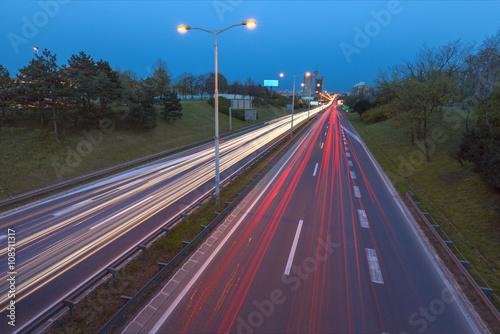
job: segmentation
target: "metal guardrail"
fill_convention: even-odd
[[[460,271],[473,287],[476,293],[487,306],[498,322],[500,322],[500,313],[492,303],[490,299],[493,295],[500,302],[499,296],[494,291],[474,268],[471,264],[460,251],[449,237],[440,227],[428,212],[423,211],[420,207],[421,203],[414,200],[414,195],[411,191],[407,191],[406,196],[410,201],[412,205],[419,214],[439,242],[442,247],[450,257],[459,269]],[[481,287],[475,279],[471,275],[468,270],[472,270],[481,280],[486,287]],[[459,259],[453,250],[454,250],[460,255],[461,259]]]
[[[188,216],[199,208],[201,204],[215,196],[214,190],[211,190],[176,216],[170,219],[166,224],[150,235],[142,240],[104,270],[100,271],[76,290],[72,292],[59,302],[27,325],[16,332],[27,333],[31,333],[35,332],[52,319],[68,310],[73,315],[75,305],[82,298],[92,289],[107,279],[108,279],[110,274],[114,280],[118,270],[135,257],[140,254],[144,255],[148,246],[164,235],[168,236],[169,230],[178,224],[186,220]],[[259,179],[257,176],[237,197],[234,201],[229,204],[195,239],[185,246],[179,254],[160,270],[160,272],[149,282],[133,297],[129,299],[119,312],[111,319],[112,323],[108,326],[109,321],[98,333],[104,333],[118,319],[122,316],[131,305],[179,259],[208,231],[244,196]],[[282,143],[282,141],[288,139],[288,133],[285,133],[278,137],[275,143],[248,162],[229,177],[221,183],[222,187],[233,181],[236,177],[251,165],[258,161],[267,153]],[[310,118],[310,124],[317,115]],[[264,174],[262,171],[259,176]]]

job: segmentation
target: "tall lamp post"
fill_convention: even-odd
[[[33,49],[37,52],[37,56],[39,56],[39,48],[37,47],[33,47]]]
[[[304,74],[292,75],[287,74],[283,73],[280,73],[280,77],[289,76],[293,77],[293,86],[292,101],[292,105],[291,124],[291,130],[290,135],[292,139],[293,137],[293,125],[294,107],[295,88],[295,78],[298,76],[307,75],[305,76],[310,76],[310,73],[308,72]]]
[[[196,27],[192,27],[184,25],[177,26],[177,28],[180,33],[184,33],[190,30],[194,29],[203,31],[214,35],[215,39],[215,88],[214,92],[215,98],[215,178],[216,200],[216,206],[220,205],[220,201],[219,160],[219,122],[218,115],[219,111],[218,94],[218,64],[217,41],[217,35],[231,28],[238,26],[246,26],[249,28],[253,28],[256,26],[256,22],[253,20],[248,20],[242,23],[233,25],[221,30],[217,30],[211,31]]]

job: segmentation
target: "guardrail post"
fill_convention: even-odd
[[[166,236],[170,235],[169,234],[170,229],[166,227],[162,227],[161,230],[166,233]]]
[[[422,212],[422,213],[427,220],[430,216],[430,213],[426,212]]]
[[[75,303],[73,300],[68,299],[64,299],[63,302],[64,306],[66,306],[68,307],[70,311],[71,317],[74,317],[74,313]]]
[[[414,199],[414,195],[411,191],[407,191],[407,195],[413,200]]]
[[[225,202],[226,207],[230,205],[231,205],[232,202]]]
[[[182,241],[183,248],[184,247],[185,247],[191,242],[186,241]]]
[[[116,282],[116,278],[117,270],[116,268],[112,268],[110,267],[106,269],[108,273],[110,273],[111,274],[113,278],[113,282]]]
[[[204,225],[200,225],[201,230],[207,229],[206,228],[206,226]]]
[[[454,242],[450,240],[451,241],[444,241],[447,246],[448,246],[451,250],[454,244]]]
[[[490,288],[488,288],[480,287],[480,288],[483,292],[488,298],[491,298],[492,294],[493,296],[494,290]]]
[[[158,262],[157,264],[159,268],[160,271],[162,269],[166,266],[168,265],[166,263]]]
[[[416,206],[417,205],[420,209],[421,203],[422,202],[414,202]]]
[[[459,261],[463,266],[465,269],[469,269],[470,265],[470,262],[469,261],[465,261],[459,260]]]
[[[145,245],[139,245],[137,246],[141,251],[142,249],[143,255],[144,260],[146,257],[146,252],[147,246]]]
[[[121,298],[125,304],[131,300],[133,298],[129,296],[122,295]]]
[[[432,225],[432,226],[435,230],[439,232],[440,228],[440,226],[438,225]]]

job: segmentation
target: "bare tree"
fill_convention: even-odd
[[[406,61],[401,65],[393,68],[392,77],[387,80],[387,84],[396,96],[396,103],[400,110],[396,110],[402,122],[406,119],[410,127],[411,139],[414,143],[414,135],[423,142],[427,161],[430,161],[428,138],[431,116],[438,110],[458,96],[460,79],[460,72],[472,48],[472,45],[465,45],[459,39],[439,47],[430,47],[424,44],[418,52],[414,61]]]

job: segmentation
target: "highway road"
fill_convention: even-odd
[[[1,309],[0,333],[17,331],[42,311],[57,302],[100,270],[107,268],[116,258],[162,226],[173,217],[214,188],[214,149],[211,143],[166,158],[136,169],[67,192],[0,215],[0,305]],[[220,146],[220,164],[221,180],[232,174],[276,142],[277,138],[290,131],[290,117],[286,116],[249,130],[222,139]],[[15,233],[15,257],[12,268],[8,267],[8,229]],[[11,300],[15,301],[15,327],[8,325],[6,308]],[[294,125],[307,121],[307,111],[294,115]],[[14,298],[8,294],[13,282]],[[318,113],[321,107],[312,111],[311,115]],[[16,278],[12,282],[6,280],[12,276]]]
[[[333,107],[314,121],[314,125],[291,149],[271,173],[266,184],[247,201],[236,209],[235,218],[222,235],[144,326],[141,332],[148,333],[438,333],[481,333],[482,328],[468,308],[453,282],[440,268],[432,252],[420,236],[408,215],[344,115]]]

